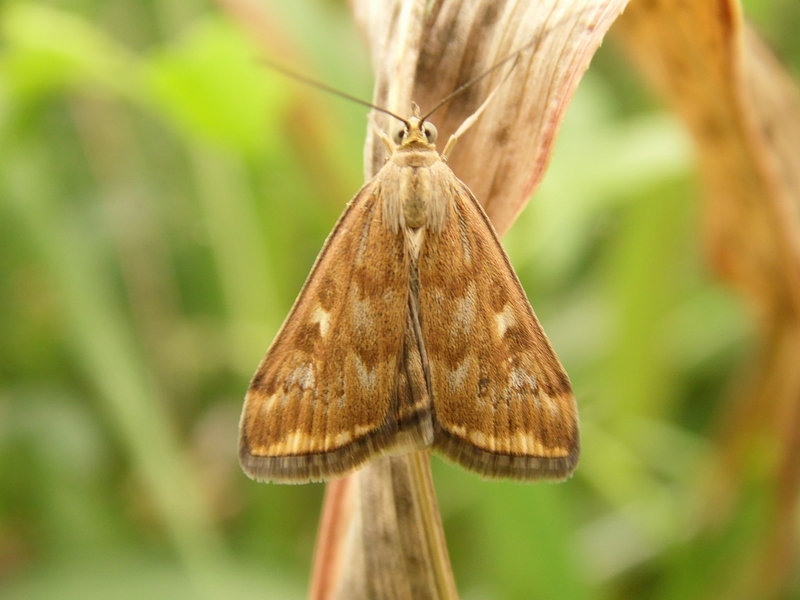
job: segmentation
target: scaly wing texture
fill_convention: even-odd
[[[541,327],[485,213],[467,187],[452,175],[452,199],[443,232],[428,232],[419,261],[419,305],[422,336],[429,361],[435,433],[434,446],[452,460],[487,477],[507,477],[515,479],[565,479],[575,467],[579,452],[578,414],[569,380]]]
[[[417,447],[431,442],[431,427],[427,390],[420,391],[417,353],[408,334],[409,309],[408,301],[409,271],[402,233],[394,234],[383,223],[378,195],[380,187],[378,179],[373,179],[356,195],[330,235],[298,299],[255,374],[246,397],[240,427],[240,461],[245,472],[255,479],[298,483],[341,476],[353,470],[375,454],[398,445]],[[427,432],[419,431],[426,422]]]

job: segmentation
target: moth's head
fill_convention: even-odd
[[[393,128],[391,137],[392,141],[398,149],[410,147],[424,147],[430,149],[435,149],[435,143],[437,136],[437,132],[436,128],[433,124],[422,119],[417,116],[413,116],[399,123]]]

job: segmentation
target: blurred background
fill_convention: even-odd
[[[366,110],[286,80],[258,65],[262,52],[226,14],[226,4],[200,0],[0,1],[0,599],[303,598],[306,592],[324,486],[257,485],[242,474],[236,460],[238,414],[249,379],[294,299],[336,217],[361,184]],[[568,483],[529,485],[485,481],[434,458],[434,476],[459,590],[464,599],[721,598],[742,573],[758,573],[769,516],[769,460],[755,454],[735,502],[715,480],[726,420],[759,352],[752,315],[735,294],[714,281],[705,264],[700,236],[700,194],[691,144],[680,125],[641,84],[611,40],[600,49],[567,114],[546,180],[504,241],[533,305],[573,382],[581,413],[584,450],[578,472]],[[359,98],[371,99],[370,62],[343,0],[254,0],[261,26],[280,61]],[[749,0],[744,9],[793,73],[800,62],[800,5],[794,0]],[[800,598],[800,577],[796,577],[789,597]]]

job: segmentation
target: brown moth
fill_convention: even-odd
[[[413,116],[402,121],[391,139],[381,135],[390,155],[383,167],[351,200],[327,240],[293,308],[259,366],[247,392],[240,424],[239,458],[243,469],[253,479],[287,483],[301,483],[345,476],[376,456],[430,448],[482,476],[522,480],[563,479],[572,473],[579,456],[578,413],[569,380],[542,329],[488,217],[468,187],[455,176],[435,147],[436,130],[414,107]]]

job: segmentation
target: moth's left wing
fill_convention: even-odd
[[[247,474],[256,479],[295,484],[344,476],[370,458],[392,449],[424,447],[432,440],[428,398],[418,349],[409,326],[409,269],[402,233],[393,233],[383,220],[377,177],[358,192],[334,228],[290,314],[258,368],[247,393],[240,426],[240,463]]]
[[[443,188],[452,195],[443,231],[427,233],[419,262],[419,308],[422,337],[429,364],[435,434],[434,447],[463,466],[488,477],[505,477],[524,480],[565,478],[574,470],[579,452],[578,414],[569,380],[540,325],[485,213],[467,187],[452,175],[452,184]]]

